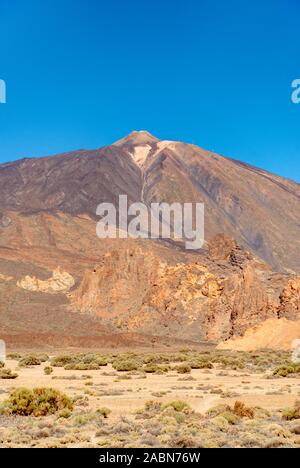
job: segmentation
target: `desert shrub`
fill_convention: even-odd
[[[46,366],[44,369],[44,373],[45,375],[49,375],[53,373],[53,368],[50,366]]]
[[[70,355],[59,355],[51,359],[51,365],[54,367],[63,367],[68,364],[73,362],[74,360],[74,356]]]
[[[236,401],[233,408],[232,412],[236,415],[240,417],[244,417],[253,418],[254,416],[254,409],[250,407],[247,407],[244,403],[240,401]]]
[[[2,361],[0,361],[0,369],[4,368],[5,367],[5,363]]]
[[[1,368],[3,369],[0,369],[0,379],[14,379],[18,377],[18,375],[17,373],[13,373],[10,369]]]
[[[112,411],[108,408],[106,407],[102,407],[98,409],[97,410],[96,412],[100,414],[106,419],[109,415],[111,412]]]
[[[273,375],[283,377],[287,377],[289,374],[300,373],[300,364],[290,363],[289,364],[280,366],[274,369],[273,371]]]
[[[169,366],[165,365],[150,364],[150,363],[144,366],[142,370],[147,373],[163,373],[168,372],[169,368]]]
[[[91,354],[62,355],[58,356],[51,360],[51,365],[55,367],[63,367],[67,370],[99,370],[102,366],[106,366],[108,362],[105,357],[97,354],[89,353]]]
[[[182,374],[190,373],[191,372],[191,368],[189,364],[185,363],[183,363],[177,366],[176,367],[177,373]]]
[[[230,424],[233,425],[237,424],[239,420],[239,416],[235,414],[231,411],[226,410],[218,415],[221,416]]]
[[[300,419],[300,401],[296,401],[294,407],[295,408],[290,408],[283,411],[283,419],[288,420]]]
[[[197,442],[197,440],[192,437],[183,435],[176,437],[169,442],[170,447],[173,448],[180,448],[178,449],[190,448],[199,447],[199,445]]]
[[[240,369],[244,369],[245,367],[245,360],[241,357],[234,357],[228,356],[224,356],[219,359],[220,365],[221,363],[222,368],[230,368],[234,370]]]
[[[120,371],[130,371],[137,370],[140,368],[140,364],[139,362],[132,359],[126,359],[122,360],[117,360],[113,361],[112,366],[115,370]]]
[[[36,356],[41,362],[45,362],[49,360],[49,356],[45,353],[35,353],[34,356]]]
[[[107,365],[107,360],[106,360],[102,357],[99,355],[95,353],[91,353],[89,354],[81,354],[76,356],[76,359],[81,362],[87,364],[94,363],[96,362],[100,364],[100,361],[103,365]]]
[[[70,363],[64,366],[64,369],[67,370],[78,370],[82,371],[87,370],[98,370],[99,368],[99,366],[97,364],[93,363],[85,363],[77,362],[79,363],[73,362],[75,363]]]
[[[231,410],[230,406],[225,404],[222,404],[218,405],[209,409],[207,412],[207,414],[209,417],[213,417],[218,416],[223,413]]]
[[[11,352],[7,354],[7,359],[15,360],[19,360],[21,358],[21,354],[17,352]]]
[[[66,409],[72,411],[73,407],[72,400],[67,396],[59,391],[52,388],[35,388],[32,390],[25,388],[19,388],[11,393],[10,397],[4,403],[1,408],[1,413],[11,414],[15,414],[23,416],[27,416],[31,415],[36,416],[45,416]]]
[[[188,403],[182,400],[174,400],[174,401],[167,403],[162,407],[167,408],[172,407],[175,411],[180,412],[181,412],[185,409],[189,409],[190,407]]]
[[[153,400],[150,400],[145,402],[145,410],[148,412],[154,413],[158,413],[161,411],[162,407],[162,406],[161,402]]]
[[[40,365],[42,361],[41,360],[38,356],[31,354],[33,355],[27,355],[20,359],[19,362],[19,366],[22,367],[35,366]]]
[[[174,416],[176,421],[177,421],[178,424],[183,424],[185,421],[185,415],[179,412],[177,412]]]
[[[72,413],[71,409],[65,408],[59,412],[58,416],[61,418],[67,419],[71,417]]]
[[[169,356],[165,354],[156,354],[152,355],[149,355],[143,356],[143,363],[146,364],[168,364],[170,361],[170,356]]]
[[[221,404],[209,409],[207,412],[208,416],[212,417],[221,416],[225,418],[230,424],[234,424],[238,421],[238,417],[242,418],[243,417],[247,417],[252,419],[254,416],[254,409],[250,407],[247,407],[244,403],[240,401],[236,401],[233,408],[225,404]]]
[[[192,360],[189,364],[192,369],[213,369],[214,366],[213,365],[211,361],[199,360]]]

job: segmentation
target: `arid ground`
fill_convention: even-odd
[[[0,369],[0,447],[300,447],[300,384],[300,367],[290,362],[289,353],[277,351],[249,352],[235,352],[211,350],[201,351],[186,348],[172,352],[152,353],[143,352],[111,353],[99,352],[74,354],[67,352],[49,356],[37,353],[10,353],[4,368]],[[29,407],[21,398],[8,401],[17,388],[53,388],[69,397],[70,406],[52,410]],[[10,369],[15,378],[6,378]]]

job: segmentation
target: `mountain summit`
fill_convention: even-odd
[[[59,212],[74,215],[87,215],[95,219],[96,206],[105,200],[117,204],[119,194],[127,194],[130,202],[142,201],[148,204],[155,201],[162,202],[203,202],[205,206],[205,237],[207,241],[219,233],[224,233],[237,240],[240,244],[278,270],[300,272],[300,251],[295,239],[299,239],[300,207],[300,185],[294,182],[232,159],[227,158],[195,146],[179,142],[161,141],[146,131],[135,131],[114,144],[97,150],[71,152],[52,157],[22,160],[0,165],[0,211],[5,217],[9,211],[28,215]]]
[[[159,139],[152,135],[148,132],[144,130],[139,130],[141,131],[132,131],[130,134],[114,143],[114,145],[118,146],[131,145],[138,145],[155,143],[159,141]]]

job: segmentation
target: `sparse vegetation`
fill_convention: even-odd
[[[287,420],[289,420],[300,419],[300,401],[296,401],[294,407],[294,408],[287,409],[283,411],[283,418]]]
[[[182,412],[185,409],[191,408],[190,407],[187,402],[180,400],[176,400],[165,404],[164,407],[165,408],[171,407],[172,408],[176,411],[178,412]]]
[[[51,365],[54,367],[63,367],[67,370],[77,370],[81,371],[86,370],[97,370],[102,368],[102,367],[107,365],[108,361],[104,356],[97,354],[90,353],[88,354],[64,355],[60,355],[56,357],[51,360]]]
[[[147,364],[146,364],[143,368],[143,371],[147,373],[157,373],[159,374],[168,372],[170,368],[168,365]]]
[[[112,411],[108,408],[106,407],[102,407],[97,410],[97,413],[101,414],[105,419],[108,418],[108,417],[111,412]]]
[[[213,369],[214,366],[213,366],[212,362],[211,362],[207,360],[192,360],[189,364],[192,370],[193,369]]]
[[[22,367],[27,367],[40,365],[42,362],[42,361],[38,356],[34,355],[23,356],[19,361],[19,366]]]
[[[45,375],[49,375],[53,373],[53,368],[50,366],[46,366],[44,369],[44,373]]]
[[[64,409],[73,410],[73,405],[71,399],[64,394],[52,388],[35,388],[32,390],[25,388],[19,388],[11,393],[11,394],[1,407],[1,414],[12,414],[24,416],[44,416],[53,414]]]
[[[291,381],[277,378],[281,374],[273,373],[275,369],[290,367],[289,353],[265,351],[253,353],[210,350],[201,352],[190,348],[185,348],[178,352],[150,353],[131,352],[113,353],[72,353],[53,357],[46,366],[35,366],[28,370],[22,366],[18,372],[23,382],[24,376],[36,376],[47,381],[52,369],[59,367],[51,381],[57,385],[58,389],[23,389],[11,390],[14,382],[2,380],[0,398],[2,402],[0,420],[2,445],[10,447],[91,447],[168,447],[172,448],[205,447],[300,447],[300,407],[299,402],[289,408],[269,411],[255,406],[257,394],[261,402],[267,397],[269,407],[273,395],[276,400],[277,395],[299,398],[300,378],[298,372],[288,372],[286,377],[294,377]],[[25,357],[27,363],[32,363],[32,356],[40,361],[40,353],[28,353],[14,357],[17,362]],[[216,400],[216,405],[207,412],[207,402],[210,397]],[[16,363],[8,362],[8,366],[15,370]],[[13,372],[3,367],[0,371],[7,373]],[[183,374],[178,373],[178,368],[184,370]],[[110,408],[114,410],[112,418]],[[119,405],[119,395],[122,401]]]
[[[112,365],[115,370],[123,372],[126,371],[130,371],[137,370],[140,368],[140,364],[139,362],[132,359],[119,359],[121,360],[117,360],[113,361]]]
[[[16,379],[18,376],[18,374],[11,371],[10,369],[9,369],[4,368],[0,369],[0,379]]]
[[[185,363],[183,363],[177,366],[176,367],[177,373],[180,374],[184,374],[189,373],[191,372],[191,368],[189,364]]]
[[[291,363],[289,364],[280,366],[274,369],[273,374],[273,375],[282,377],[286,377],[291,374],[295,374],[300,373],[300,364]]]

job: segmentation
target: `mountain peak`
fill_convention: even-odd
[[[114,143],[114,145],[118,146],[129,145],[138,145],[155,143],[159,141],[159,139],[154,136],[147,131],[145,130],[142,130],[138,131],[133,131],[128,135]]]

